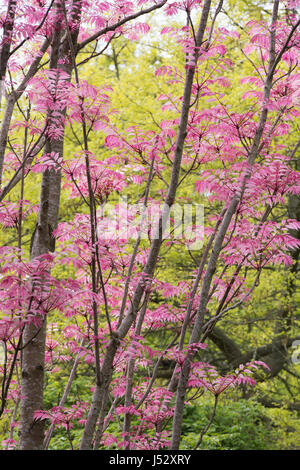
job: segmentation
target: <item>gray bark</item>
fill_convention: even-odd
[[[233,196],[229,204],[218,233],[213,247],[204,278],[201,290],[197,315],[195,323],[190,339],[190,344],[196,343],[200,340],[209,296],[209,292],[211,284],[217,265],[218,260],[229,225],[241,199],[242,199],[247,183],[250,179],[253,166],[260,150],[261,141],[268,114],[268,109],[266,105],[269,98],[275,69],[274,66],[276,62],[275,45],[275,32],[274,28],[277,22],[278,14],[279,0],[274,1],[271,29],[268,72],[264,86],[264,97],[263,104],[258,125],[248,157],[247,161],[248,165],[248,169],[244,176],[240,189]],[[178,384],[176,398],[175,411],[173,423],[171,449],[177,450],[180,444],[182,423],[185,399],[188,380],[190,372],[191,362],[193,357],[191,354],[185,361],[182,367]]]

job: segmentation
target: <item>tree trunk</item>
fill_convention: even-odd
[[[240,188],[236,191],[229,203],[216,237],[203,281],[201,290],[197,315],[189,343],[198,343],[201,337],[203,324],[209,297],[209,292],[212,280],[217,267],[217,263],[222,249],[222,245],[230,223],[243,196],[247,184],[251,176],[253,166],[260,150],[261,142],[267,119],[268,113],[268,108],[266,104],[269,100],[273,79],[276,62],[275,45],[275,29],[278,16],[279,0],[275,0],[273,8],[272,21],[270,36],[269,60],[268,71],[264,86],[264,99],[257,128],[247,159],[248,168],[245,172]],[[186,358],[181,370],[177,390],[172,436],[171,449],[175,450],[179,449],[186,392],[193,354],[189,354]]]
[[[28,344],[23,351],[21,376],[22,376],[21,392],[22,398],[20,414],[21,427],[20,432],[20,450],[37,450],[43,448],[44,432],[43,422],[34,420],[34,412],[43,408],[43,391],[45,360],[46,321],[43,317],[40,331],[32,322],[27,325],[24,332],[24,344]],[[43,173],[38,221],[32,240],[31,259],[55,249],[52,233],[58,222],[61,184],[61,171],[47,170]],[[69,59],[70,47],[67,37],[60,43],[63,30],[60,23],[56,28],[56,33],[52,45],[50,64],[50,69],[57,69],[66,72],[71,78],[72,68],[72,61],[58,59]],[[58,140],[52,141],[48,139],[45,149],[46,153],[54,152],[62,157],[63,153],[64,135]],[[81,8],[81,2],[74,2],[73,14],[79,21]],[[77,43],[78,29],[72,33],[73,44]],[[56,7],[61,13],[61,3],[58,1]],[[63,17],[58,14],[59,18]]]
[[[113,372],[113,366],[114,358],[118,348],[119,343],[127,334],[135,320],[145,288],[144,279],[138,283],[132,299],[131,304],[125,317],[115,334],[111,339],[105,354],[101,370],[101,383],[95,386],[91,407],[88,416],[80,447],[81,450],[91,449],[97,421],[100,412],[103,405],[103,400],[107,395]],[[153,276],[157,261],[162,241],[162,236],[165,228],[164,221],[168,220],[166,216],[175,200],[176,192],[180,173],[183,150],[187,129],[190,106],[192,86],[199,53],[197,48],[194,57],[195,61],[195,67],[191,67],[187,70],[182,105],[181,114],[174,155],[174,159],[171,177],[167,195],[165,200],[163,213],[158,223],[156,238],[152,242],[146,265],[143,272],[150,280]],[[202,44],[204,34],[211,5],[211,0],[206,0],[203,7],[202,14],[196,40],[198,45]]]

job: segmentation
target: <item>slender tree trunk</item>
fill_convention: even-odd
[[[22,95],[26,88],[30,79],[35,75],[37,71],[41,61],[51,42],[49,38],[46,38],[41,47],[38,53],[32,63],[26,75],[21,83],[17,89],[11,93],[8,97],[0,130],[0,187],[1,187],[5,153],[6,149],[9,128],[11,121],[15,105],[17,101]]]
[[[232,199],[229,204],[215,240],[204,278],[201,290],[197,315],[196,319],[189,343],[192,344],[200,341],[207,305],[209,298],[209,292],[212,280],[217,267],[218,260],[229,225],[243,196],[247,184],[251,176],[253,166],[260,150],[261,142],[267,119],[268,112],[267,103],[269,99],[273,80],[276,57],[275,52],[275,30],[278,14],[279,0],[275,0],[273,10],[270,40],[269,60],[268,71],[264,87],[264,99],[259,121],[258,125],[248,157],[247,162],[248,166],[243,179],[240,189],[236,191]],[[187,357],[181,369],[176,396],[176,400],[172,434],[171,450],[178,450],[180,443],[183,415],[186,392],[193,354],[187,355]]]
[[[144,279],[139,282],[135,291],[128,311],[121,324],[109,343],[103,361],[101,372],[101,383],[95,386],[91,407],[88,416],[80,447],[80,450],[91,449],[94,435],[99,414],[103,405],[103,400],[107,395],[108,389],[112,379],[114,358],[121,340],[125,337],[133,323],[139,310],[140,303],[145,290]],[[165,228],[165,224],[170,208],[175,200],[176,192],[179,179],[184,143],[186,138],[192,88],[195,70],[199,54],[198,49],[195,50],[195,66],[187,69],[183,98],[180,121],[176,143],[171,177],[168,192],[165,200],[163,213],[158,223],[157,237],[153,240],[143,274],[151,279],[154,273],[162,241],[162,236]],[[198,47],[202,44],[211,4],[211,0],[206,0],[204,4],[196,41]]]

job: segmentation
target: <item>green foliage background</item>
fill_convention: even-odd
[[[109,84],[113,89],[111,95],[112,107],[119,110],[114,119],[124,132],[128,126],[137,125],[146,130],[157,130],[162,119],[172,119],[172,112],[161,112],[161,102],[156,99],[161,94],[168,92],[180,93],[175,85],[167,84],[163,77],[154,77],[155,68],[169,63],[171,56],[172,66],[182,67],[183,57],[178,46],[166,36],[158,38],[156,34],[144,38],[140,43],[128,42],[123,39],[113,42],[106,54],[81,69],[81,77],[98,86]],[[290,363],[289,367],[293,374],[285,370],[276,378],[260,383],[255,395],[247,397],[239,392],[228,392],[221,398],[214,422],[203,440],[202,449],[233,450],[260,449],[300,449],[300,428],[298,412],[289,410],[288,403],[299,396],[299,382],[300,366]],[[298,278],[287,269],[281,267],[265,271],[250,302],[234,312],[222,322],[222,327],[229,332],[241,347],[258,347],[274,337],[273,327],[277,312],[287,308],[293,310],[291,332],[296,333],[299,326],[299,290],[291,297],[288,287],[289,281],[299,285]],[[246,87],[240,84],[240,77],[252,74],[252,67],[240,51],[246,38],[242,28],[240,41],[231,39],[227,44],[234,66],[228,73],[232,86],[224,90],[224,101],[230,104],[232,109],[242,112],[249,106],[249,102],[241,99]],[[206,392],[202,398],[186,407],[183,431],[182,449],[191,449],[195,445],[202,429],[208,422],[213,405],[210,397]],[[162,262],[159,267],[160,277],[172,282],[188,279],[194,266],[193,261],[186,251],[173,248],[168,255],[168,264]],[[45,392],[45,409],[58,405],[71,367],[66,363],[57,374],[47,373]],[[261,2],[230,1],[227,7],[229,16],[234,19],[237,26],[246,20],[268,15],[261,6]],[[72,405],[76,400],[89,401],[93,371],[87,366],[80,366],[66,405]],[[69,200],[67,192],[62,191],[60,221],[70,220],[75,213],[84,210],[79,200]],[[25,198],[36,204],[39,200],[40,175],[31,173],[25,180]],[[207,213],[213,210],[202,197],[194,194],[193,184],[199,175],[195,174],[188,183],[180,187],[179,198],[205,203]],[[90,142],[91,150],[103,160],[109,154],[104,145],[104,136],[97,132]],[[64,429],[56,429],[49,449],[68,449],[70,445]],[[35,224],[35,215],[26,218],[23,229],[23,247],[29,251],[30,240]],[[78,146],[70,129],[67,130],[65,145],[65,156],[76,154]],[[283,404],[280,408],[267,408],[259,402],[259,396],[273,396]],[[18,243],[13,229],[6,229],[0,235],[0,243],[5,244]],[[55,274],[62,277],[75,276],[74,268],[58,265]],[[125,189],[129,200],[136,200],[140,189],[131,184]],[[71,429],[74,448],[78,446],[82,430],[79,425]],[[0,420],[0,441],[7,437],[8,423],[5,417]],[[49,321],[56,323],[61,330],[68,320],[55,313]],[[295,122],[295,132],[291,132],[288,143],[291,149],[297,140],[297,122]],[[221,367],[223,365],[218,352],[211,343],[212,356],[206,359],[216,359]],[[19,190],[18,186],[10,195],[11,201],[19,198]],[[159,340],[155,336],[150,339],[154,344]],[[14,138],[23,139],[20,131]],[[152,191],[153,198],[157,189],[154,184]],[[208,106],[204,99],[200,106]],[[274,145],[281,143],[279,137]],[[196,260],[201,253],[195,253]]]

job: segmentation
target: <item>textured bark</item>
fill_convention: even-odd
[[[25,327],[24,344],[28,344],[24,350],[22,360],[22,376],[21,393],[22,397],[20,413],[20,449],[25,450],[37,450],[43,448],[44,432],[43,422],[34,420],[34,412],[43,408],[43,394],[46,326],[46,318],[42,319],[43,325],[40,331],[32,322]],[[61,183],[61,175],[59,171],[47,170],[43,173],[38,221],[32,240],[31,258],[34,258],[50,251],[54,251],[54,240],[52,234],[58,223]],[[50,63],[50,68],[57,68],[67,73],[71,77],[72,65],[69,61],[58,64],[58,59],[68,57],[70,48],[66,38],[61,42],[62,28],[56,27],[57,33],[53,40]],[[64,137],[62,136],[59,140],[53,141],[48,140],[45,149],[47,153],[52,151],[62,156],[63,150]],[[80,9],[77,2],[74,9],[76,14],[80,16]],[[73,33],[72,39],[76,44],[78,30]],[[61,6],[59,1],[55,6],[60,12]]]
[[[32,322],[27,324],[24,331],[23,343],[26,345],[22,354],[21,383],[20,430],[20,450],[37,450],[42,448],[44,423],[41,421],[34,421],[33,416],[35,411],[43,408],[43,389],[44,379],[45,355],[46,319],[41,317],[39,319],[41,326],[37,326]],[[38,222],[33,237],[31,253],[32,259],[46,253],[50,250],[50,226],[54,227],[58,219],[59,197],[59,188],[60,182],[59,175],[52,174],[47,170],[43,175],[42,182]]]
[[[37,410],[43,408],[43,387],[45,347],[45,343],[44,339],[45,335],[46,323],[44,322],[40,331],[36,336],[36,328],[31,322],[25,330],[23,338],[24,343],[29,343],[24,352],[22,362],[22,371],[21,375],[22,385],[21,391],[22,395],[20,413],[21,426],[20,431],[20,450],[37,450],[41,449],[41,444],[43,435],[44,425],[43,421],[33,421],[33,413]]]
[[[42,448],[43,440],[43,433],[44,425],[43,421],[34,421],[33,416],[35,411],[43,408],[43,393],[45,358],[46,318],[39,318],[43,326],[40,327],[31,322],[25,327],[23,342],[26,346],[22,354],[21,389],[22,398],[20,412],[20,448],[23,450],[37,450]],[[33,238],[31,254],[32,259],[37,257],[50,251],[54,251],[53,240],[51,234],[52,230],[56,227],[58,219],[60,194],[60,174],[53,171],[47,171],[43,175],[42,181],[39,214],[38,222],[36,228]]]

